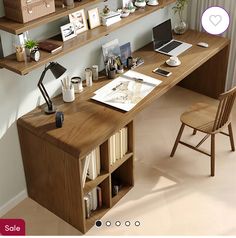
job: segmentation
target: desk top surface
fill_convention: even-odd
[[[179,56],[182,63],[179,67],[169,67],[164,62],[170,57],[154,52],[152,44],[147,45],[134,53],[134,56],[142,57],[146,63],[134,70],[160,80],[163,82],[158,86],[146,97],[140,102],[129,112],[124,112],[96,102],[90,99],[94,94],[92,93],[111,81],[102,79],[95,83],[89,88],[85,88],[83,93],[77,95],[76,100],[72,103],[63,103],[61,96],[59,96],[53,100],[59,111],[63,111],[65,115],[65,120],[62,128],[58,129],[55,126],[55,115],[45,115],[42,111],[40,107],[22,117],[18,121],[18,125],[25,127],[34,134],[39,136],[64,150],[77,158],[82,158],[97,146],[101,144],[105,141],[116,131],[121,128],[134,119],[137,114],[155,100],[166,92],[183,79],[229,44],[229,39],[189,30],[185,35],[175,36],[175,39],[184,41],[194,46]],[[171,76],[167,78],[151,73],[157,66],[172,72]],[[207,42],[210,48],[201,48],[195,45],[199,42]]]

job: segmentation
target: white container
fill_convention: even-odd
[[[71,82],[74,87],[75,93],[79,93],[83,91],[83,87],[82,80],[80,77],[73,77],[71,80]]]
[[[92,73],[93,81],[97,81],[98,79],[98,65],[93,65],[92,68]]]
[[[85,71],[86,85],[87,86],[89,87],[92,86],[93,82],[92,84],[92,70],[90,68],[86,68]]]
[[[74,88],[72,85],[70,89],[68,89],[62,88],[63,101],[66,102],[73,102],[75,99],[75,93]]]

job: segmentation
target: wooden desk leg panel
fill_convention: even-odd
[[[208,96],[217,99],[221,93],[225,91],[226,78],[227,74],[228,61],[229,51],[229,45],[228,45],[217,54],[192,73],[179,83],[179,85],[186,88],[197,92]]]
[[[18,125],[18,130],[24,166],[25,173],[28,192],[28,196],[75,227],[82,232],[85,233],[85,219],[83,215],[82,216],[84,207],[81,195],[82,193],[80,174],[79,160],[75,158],[49,143],[34,135],[24,128]]]

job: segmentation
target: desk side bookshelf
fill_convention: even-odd
[[[100,155],[101,171],[100,175],[93,180],[86,180],[84,188],[82,184],[83,162],[84,158],[77,158],[69,154],[62,149],[35,135],[18,123],[18,130],[20,141],[23,160],[26,179],[28,192],[29,197],[33,199],[40,204],[76,228],[84,234],[94,225],[96,221],[102,218],[106,212],[116,204],[134,185],[134,174],[133,169],[134,155],[133,120],[126,125],[128,129],[128,150],[126,154],[112,165],[110,165],[109,150],[108,139],[100,145]],[[102,189],[102,207],[92,212],[90,217],[86,219],[86,215],[84,199],[85,195],[98,186]],[[112,178],[114,174],[122,182],[122,186],[117,195],[112,198]],[[30,147],[28,146],[30,142]]]

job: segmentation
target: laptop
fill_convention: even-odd
[[[170,19],[153,28],[154,45],[154,49],[157,53],[158,52],[171,56],[177,56],[179,55],[191,47],[192,47],[192,45],[184,42],[178,41],[173,39],[171,23],[171,21]]]

